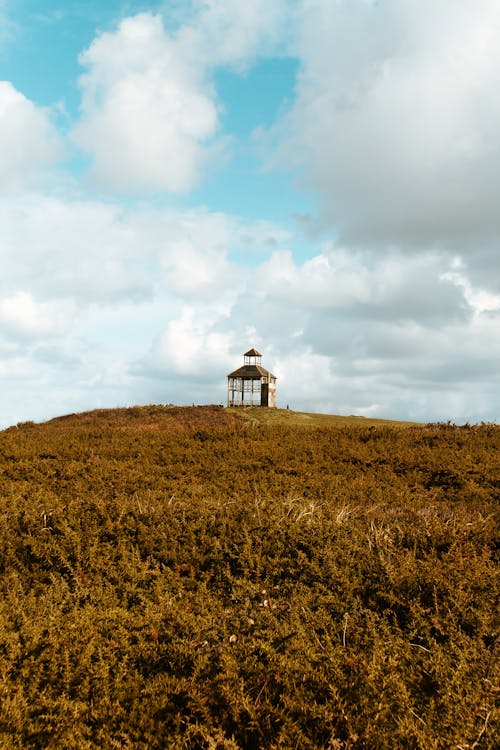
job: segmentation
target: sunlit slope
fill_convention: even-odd
[[[225,408],[219,405],[184,406],[168,405],[145,405],[129,407],[101,409],[59,416],[41,424],[25,422],[9,429],[28,429],[36,427],[46,430],[54,429],[58,431],[76,428],[87,429],[119,429],[146,431],[209,429],[225,429],[231,426],[241,425],[241,421],[264,425],[293,427],[297,426],[310,427],[388,427],[401,428],[418,425],[412,422],[369,418],[353,415],[347,416],[302,412],[286,409],[256,407],[240,408]]]
[[[246,408],[228,408],[226,411],[240,418],[251,420],[259,423],[275,425],[283,424],[292,426],[329,427],[351,427],[355,426],[364,427],[393,427],[397,428],[406,427],[417,424],[412,422],[368,418],[353,415],[347,416],[302,412],[284,409],[257,407],[250,407]]]

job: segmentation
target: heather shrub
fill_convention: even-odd
[[[0,701],[0,748],[286,748],[460,750],[498,747],[498,522],[500,429],[493,425],[458,427],[452,425],[303,428],[291,425],[248,424],[220,408],[139,407],[68,416],[42,425],[27,423],[0,433]]]

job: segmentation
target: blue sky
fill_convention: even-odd
[[[256,345],[278,378],[278,403],[298,409],[420,420],[495,421],[500,417],[500,286],[498,190],[500,54],[497,49],[500,9],[495,1],[443,0],[438,7],[429,0],[253,0],[193,0],[154,2],[0,0],[0,426],[97,407],[144,403],[201,403],[225,401],[225,374],[239,365],[244,350]]]

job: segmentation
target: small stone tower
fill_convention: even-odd
[[[244,365],[228,375],[228,393],[227,406],[253,406],[276,407],[276,377],[270,372],[261,366],[262,355],[256,349],[252,348],[244,354]]]

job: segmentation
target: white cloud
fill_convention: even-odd
[[[416,320],[427,326],[470,315],[471,311],[464,298],[463,291],[456,286],[448,272],[450,267],[446,257],[442,258],[434,252],[404,257],[395,252],[379,256],[372,253],[351,252],[328,243],[321,253],[297,265],[290,251],[280,251],[273,253],[270,259],[261,265],[257,277],[259,291],[282,303],[309,311],[318,310],[341,313],[344,319]]]
[[[173,375],[184,376],[207,382],[213,377],[220,378],[221,371],[230,366],[231,361],[229,353],[231,342],[231,333],[214,330],[214,324],[220,320],[221,315],[209,308],[184,306],[178,318],[172,319],[167,325],[159,340],[154,344],[151,359],[154,369]]]
[[[94,302],[111,304],[122,298],[138,299],[151,296],[151,280],[142,267],[143,241],[152,242],[153,238],[147,230],[147,219],[139,212],[135,214],[112,204],[101,204],[91,201],[66,201],[34,193],[22,200],[0,202],[0,220],[2,224],[2,238],[0,244],[0,257],[5,273],[2,285],[9,284],[10,288],[23,285],[43,296],[69,297],[83,304]],[[150,251],[158,247],[157,239]]]
[[[499,419],[500,404],[495,393],[500,357],[500,348],[494,336],[500,320],[483,316],[458,325],[445,325],[435,330],[415,324],[385,323],[365,320],[357,326],[342,320],[341,314],[328,319],[319,314],[309,316],[303,337],[295,341],[274,339],[275,347],[282,348],[277,356],[278,402],[282,406],[289,402],[292,408],[333,413],[412,419],[423,421],[451,419],[458,422]]]
[[[319,403],[327,403],[335,392],[336,385],[338,380],[333,373],[333,359],[327,355],[314,353],[309,347],[303,348],[299,347],[275,357],[269,357],[268,367],[277,377],[279,385],[279,405],[283,407],[291,402],[293,406],[300,403],[300,409],[314,411]],[[321,394],[321,402],[317,399]]]
[[[42,302],[36,300],[30,292],[19,291],[12,295],[0,300],[0,334],[16,339],[59,336],[65,334],[71,327],[75,309],[74,304],[66,300]]]
[[[462,269],[464,264],[458,263],[455,269],[443,274],[443,279],[450,281],[462,290],[464,297],[470,306],[474,309],[476,316],[480,316],[482,313],[500,311],[500,294],[493,294],[486,289],[475,287]]]
[[[3,271],[0,287],[8,295],[22,288],[42,297],[72,298],[80,305],[96,304],[112,306],[122,302],[141,303],[163,294],[189,298],[218,299],[231,284],[231,272],[227,259],[230,252],[236,248],[242,252],[252,252],[261,242],[264,247],[286,236],[278,227],[258,223],[254,225],[220,213],[212,213],[204,209],[178,211],[141,207],[128,207],[88,200],[64,200],[34,193],[15,200],[0,201],[0,261]]]
[[[172,292],[182,297],[211,300],[216,299],[225,294],[227,289],[231,289],[231,270],[225,256],[216,250],[202,251],[194,246],[188,241],[181,241],[172,245],[170,251],[163,263],[165,271],[165,283]],[[234,273],[234,282],[237,277]]]
[[[83,118],[72,133],[76,142],[94,157],[94,176],[103,184],[119,190],[164,189],[176,192],[186,192],[197,182],[205,156],[204,143],[214,136],[218,125],[217,111],[210,90],[204,91],[206,83],[195,68],[190,68],[177,54],[171,38],[166,33],[160,17],[146,13],[121,21],[117,32],[99,35],[79,59],[89,72],[81,77]]]
[[[209,68],[226,65],[238,68],[246,67],[259,54],[274,53],[287,45],[288,22],[290,10],[295,1],[285,0],[252,0],[194,0],[193,5],[193,13],[189,23],[185,23],[180,29],[178,35],[179,48],[186,59],[198,60]]]
[[[184,194],[198,183],[208,162],[220,159],[224,149],[224,141],[215,139],[220,127],[217,96],[212,81],[212,70],[219,65],[240,65],[256,54],[260,47],[274,38],[283,5],[258,0],[253,3],[212,0],[196,4],[191,20],[176,31],[167,32],[161,16],[146,12],[122,20],[116,31],[100,34],[80,56],[80,62],[87,69],[80,81],[82,92],[82,118],[73,131],[73,138],[80,147],[93,157],[93,176],[101,184],[119,191],[164,190]]]
[[[61,143],[47,111],[38,107],[19,92],[8,81],[0,81],[0,191],[19,189],[34,181],[42,170],[57,161],[62,155]]]
[[[241,257],[250,256],[254,262],[287,236],[284,230],[267,222],[253,223],[203,209],[180,211],[75,200],[63,200],[38,194],[0,200],[0,359],[5,386],[0,399],[0,424],[11,418],[11,399],[18,395],[15,361],[30,362],[25,371],[34,396],[25,396],[17,418],[40,418],[105,404],[120,405],[150,400],[187,402],[209,400],[221,401],[220,376],[233,361],[223,354],[232,330],[227,317],[252,272],[237,273],[234,251]],[[34,395],[44,388],[52,395],[41,405]],[[45,374],[43,383],[30,378],[39,366]]]
[[[301,67],[295,103],[275,134],[281,143],[281,157],[303,170],[303,182],[321,195],[323,220],[338,231],[341,242],[374,245],[442,245],[449,250],[456,246],[477,250],[479,244],[499,234],[500,220],[496,199],[500,188],[500,175],[496,168],[500,155],[500,98],[494,93],[500,89],[500,50],[497,40],[500,23],[500,6],[497,0],[481,0],[471,3],[466,0],[387,0],[378,4],[359,0],[303,0],[296,24]]]
[[[500,366],[499,319],[491,299],[468,279],[466,271],[430,252],[421,256],[395,253],[380,262],[374,253],[354,253],[327,243],[311,258],[299,264],[289,252],[272,250],[287,237],[275,227],[245,224],[230,217],[205,211],[175,212],[33,198],[0,203],[2,286],[0,293],[0,370],[8,400],[0,400],[0,420],[5,424],[13,414],[11,400],[20,392],[16,372],[23,368],[30,393],[16,419],[40,418],[96,406],[156,402],[196,403],[225,401],[225,375],[241,363],[241,353],[254,344],[264,352],[264,365],[278,374],[278,403],[300,409],[423,419],[494,419],[499,406],[496,384]],[[253,256],[255,267],[242,269],[241,260],[230,257],[232,248],[253,250],[265,237],[270,257]],[[41,388],[51,394],[42,405],[35,398]],[[38,383],[35,372],[44,374]]]
[[[320,254],[300,264],[287,252],[276,253],[261,264],[233,306],[228,323],[234,333],[252,327],[255,339],[262,347],[270,368],[278,373],[278,404],[312,410],[421,419],[487,420],[496,418],[500,407],[494,388],[500,363],[500,344],[494,332],[500,323],[491,298],[486,306],[483,290],[470,284],[457,283],[447,257],[443,258],[437,253],[418,255],[393,254],[380,260],[376,253],[350,253],[327,245]],[[220,321],[215,330],[225,329]],[[443,280],[443,273],[452,275]]]

